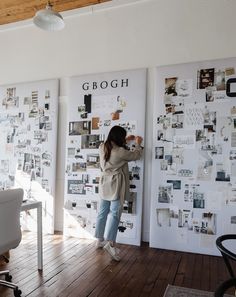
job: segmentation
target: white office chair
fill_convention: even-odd
[[[13,189],[9,190],[0,191],[0,255],[18,246],[21,240],[20,215],[21,206],[23,198],[24,193],[22,189]],[[8,270],[4,271],[0,271],[0,277],[1,275],[5,276],[5,280],[0,280],[0,286],[4,286],[10,288],[14,290],[14,296],[21,297],[21,292],[16,284],[10,282],[12,278]]]

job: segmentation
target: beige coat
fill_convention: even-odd
[[[100,161],[101,171],[101,175],[99,185],[99,194],[102,199],[111,201],[113,200],[120,199],[123,204],[123,201],[128,199],[129,195],[129,177],[128,162],[137,160],[141,158],[142,152],[142,148],[139,146],[136,147],[134,151],[130,151],[125,149],[125,148],[114,145],[111,151],[111,155],[109,161],[105,163],[104,156],[104,144],[101,144],[99,148]]]

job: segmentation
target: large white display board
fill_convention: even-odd
[[[56,160],[57,122],[58,98],[58,91],[59,87],[58,80],[43,81],[31,82],[4,86],[0,86],[0,132],[1,136],[0,141],[0,188],[5,189],[15,187],[22,187],[25,192],[24,199],[30,199],[42,201],[43,209],[43,224],[45,232],[54,233],[54,208],[55,186]],[[23,222],[25,228],[36,228],[36,221],[33,215],[25,215]]]
[[[185,64],[162,67],[156,68],[156,96],[154,110],[153,160],[150,244],[153,247],[209,254],[218,254],[215,244],[215,239],[222,234],[236,232],[236,115],[236,58]]]
[[[110,129],[115,125],[120,125],[126,129],[128,134],[132,134],[144,136],[145,120],[146,78],[146,70],[134,70],[90,75],[71,78],[70,83],[70,99],[69,103],[67,149],[67,165],[66,170],[64,234],[81,237],[91,237],[94,235],[97,213],[99,206],[98,182],[100,174],[98,148],[101,142],[105,140]],[[123,211],[120,223],[117,241],[121,243],[127,243],[136,245],[140,245],[141,234],[142,197],[143,189],[143,160],[129,163],[130,177],[130,200],[125,202]]]

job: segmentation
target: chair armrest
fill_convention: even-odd
[[[221,236],[216,239],[216,245],[218,249],[219,249],[221,253],[226,255],[233,260],[235,260],[236,262],[236,254],[230,251],[225,247],[223,246],[223,242],[227,240],[236,240],[236,234],[226,234]]]

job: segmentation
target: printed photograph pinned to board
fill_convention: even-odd
[[[153,115],[152,185],[150,231],[150,246],[160,248],[214,255],[220,254],[213,243],[215,239],[222,234],[235,229],[235,222],[231,219],[236,212],[235,194],[236,184],[236,163],[235,159],[236,135],[236,57],[227,59],[216,60],[158,67],[156,71],[156,97],[154,101]],[[171,221],[170,208],[178,209],[178,219]]]
[[[1,136],[0,143],[0,189],[2,190],[14,187],[19,187],[24,189],[24,199],[41,201],[43,208],[43,228],[45,232],[54,234],[54,210],[55,188],[56,162],[57,126],[59,80],[48,80],[41,81],[29,82],[4,86],[0,86],[0,132]],[[37,230],[37,221],[35,212],[33,211],[28,214],[24,213],[22,216],[22,226],[24,229]]]
[[[74,77],[70,78],[70,89],[68,117],[67,142],[67,150],[65,180],[66,184],[65,189],[64,216],[64,235],[73,236],[83,238],[93,238],[95,229],[100,200],[99,193],[100,162],[99,157],[99,145],[106,140],[108,134],[112,126],[118,125],[126,129],[128,135],[139,135],[144,137],[145,125],[146,81],[146,70],[142,69],[96,74]],[[119,224],[118,231],[117,242],[136,245],[140,245],[141,239],[142,200],[143,186],[143,166],[144,160],[129,162],[130,195],[129,199],[124,201],[121,219]],[[130,150],[135,143],[130,142]]]

